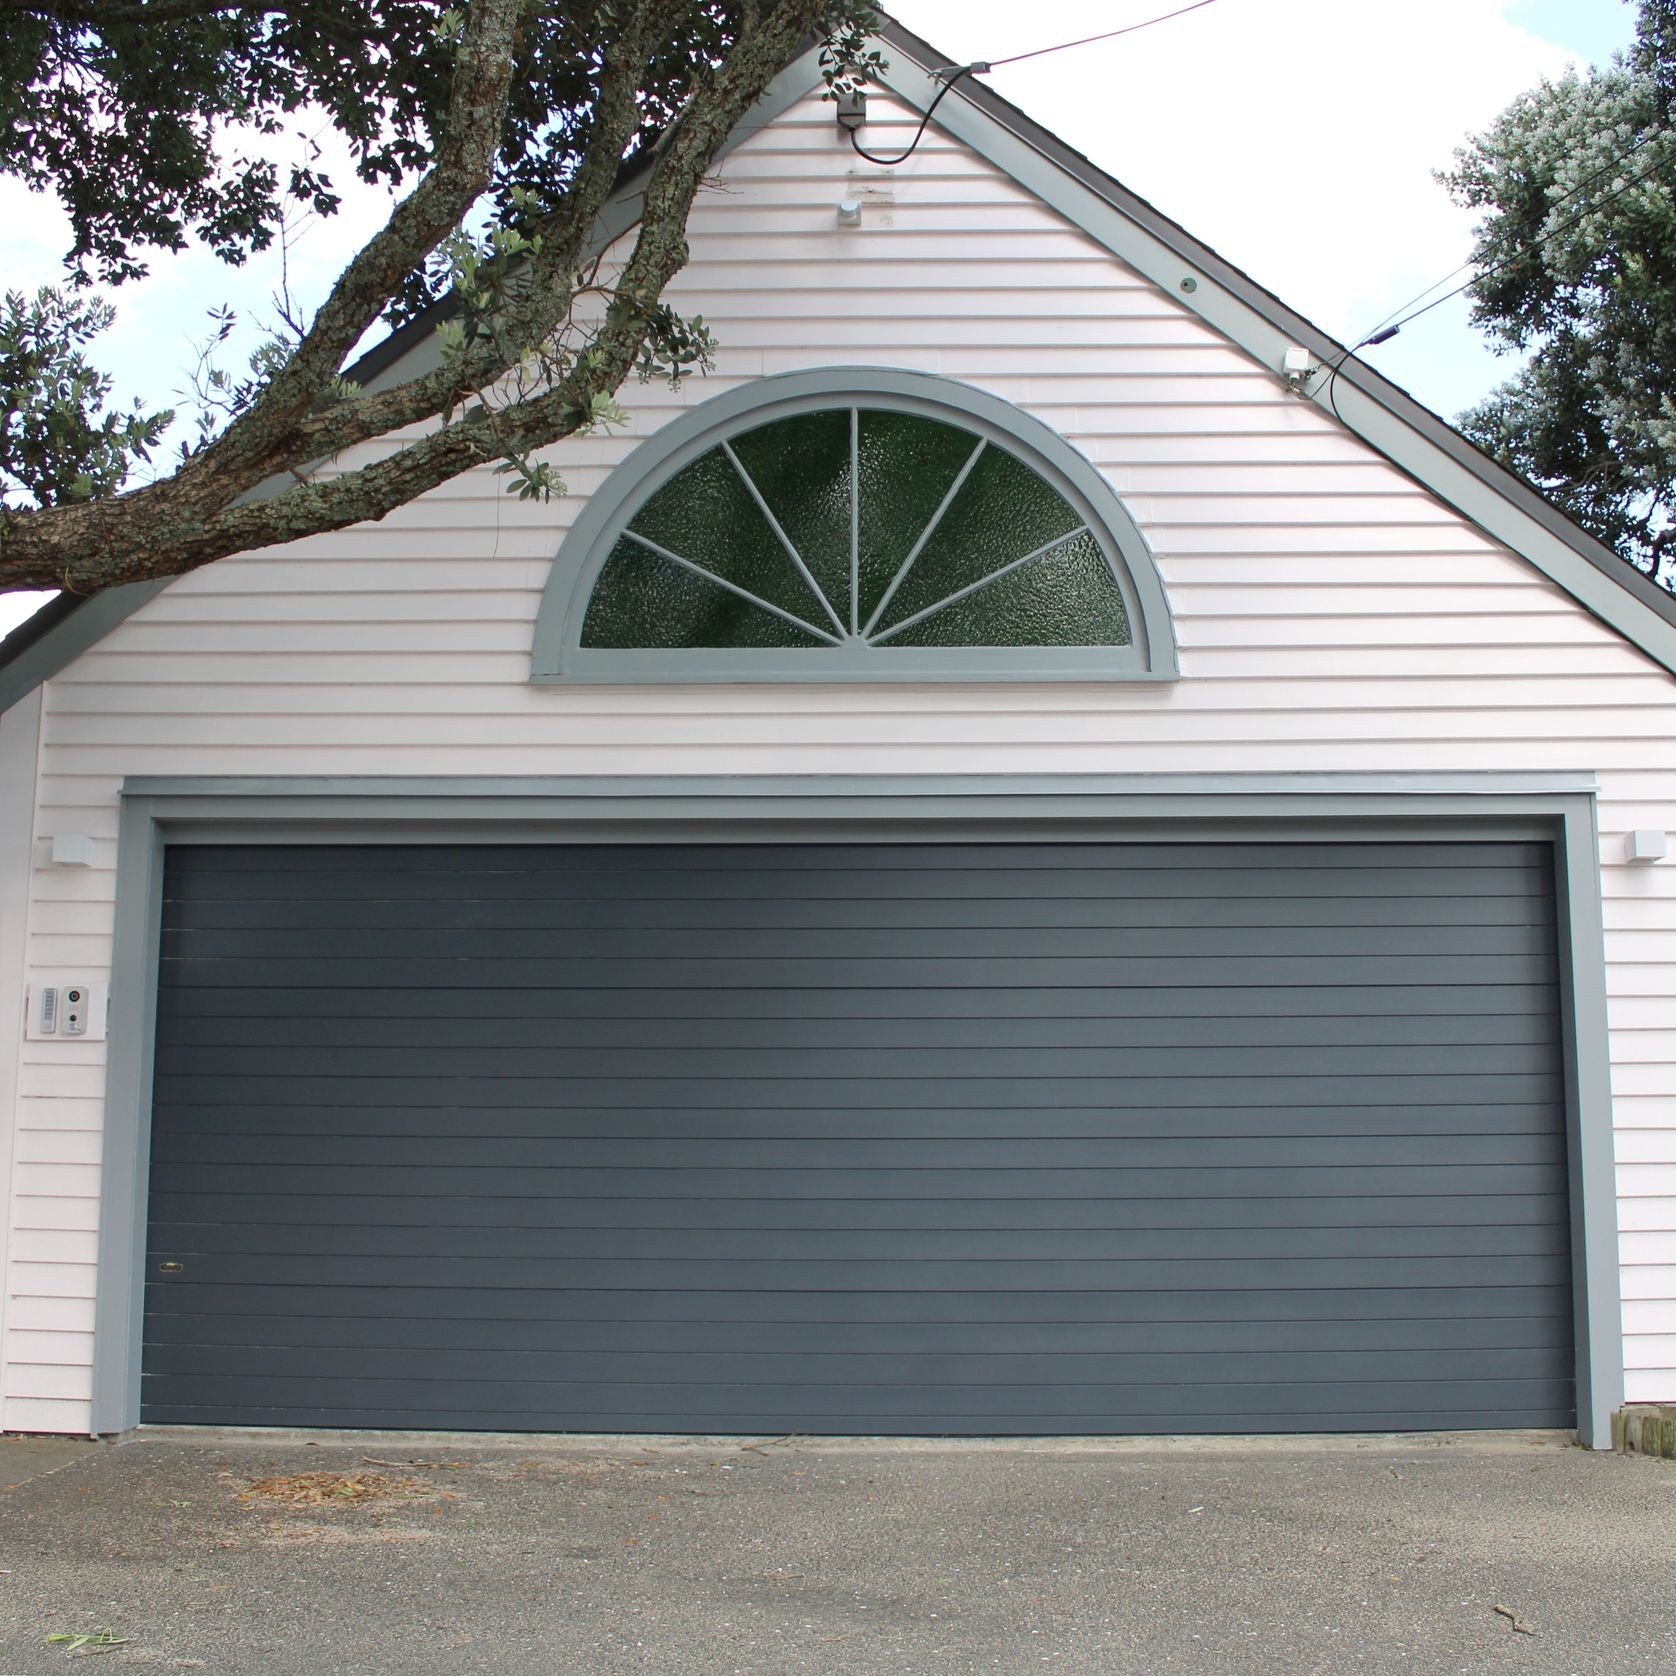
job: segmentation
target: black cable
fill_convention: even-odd
[[[1384,342],[1397,335],[1398,328],[1394,327],[1387,331],[1377,331],[1350,347],[1343,350],[1330,369],[1323,392],[1336,418],[1343,424],[1342,415],[1337,408],[1334,387],[1340,371],[1345,362],[1360,349]]]
[[[859,140],[857,128],[849,128],[849,134],[854,151],[867,161],[886,167],[893,167],[907,160],[914,153],[931,119],[942,100],[963,76],[988,68],[986,64],[974,63],[946,70],[947,79],[930,103],[911,141],[905,150],[895,157],[880,156],[864,149]]]

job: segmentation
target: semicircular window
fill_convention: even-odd
[[[1148,634],[1131,560],[1138,554],[1161,603],[1149,553],[1107,489],[1111,511],[1097,507],[1103,480],[1081,461],[1094,493],[982,416],[858,400],[763,416],[746,412],[728,426],[702,428],[617,501],[618,513],[598,527],[576,577],[568,642],[543,672],[539,629],[536,679],[717,679],[984,678],[990,674],[1111,679],[1167,672],[1145,656]]]

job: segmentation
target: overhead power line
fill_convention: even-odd
[[[1172,11],[1125,27],[997,60],[991,61],[988,67],[993,68],[1123,36],[1201,9],[1216,2],[1213,0],[1195,0],[1195,2]]]
[[[943,83],[927,109],[909,145],[896,156],[882,156],[866,150],[861,144],[856,126],[849,126],[848,130],[853,150],[866,160],[882,166],[893,167],[913,156],[938,105],[963,76],[985,73],[995,68],[1127,35],[1214,4],[1216,0],[1195,0],[1193,3],[1122,28],[996,60],[979,60],[963,66],[949,66],[933,73]]]
[[[1558,208],[1605,176],[1612,173],[1631,157],[1657,139],[1667,137],[1670,131],[1665,129],[1654,129],[1605,164],[1590,173],[1569,190],[1547,204],[1539,214],[1527,218],[1518,225],[1535,227],[1541,225]],[[1365,345],[1386,325],[1456,276],[1468,272],[1473,265],[1469,259],[1397,307],[1375,324],[1361,340],[1357,347]]]
[[[1555,226],[1547,227],[1537,236],[1523,241],[1503,258],[1442,295],[1392,321],[1392,317],[1341,353],[1329,371],[1324,391],[1336,417],[1341,418],[1332,392],[1341,368],[1359,349],[1378,346],[1399,334],[1402,328],[1448,301],[1497,274],[1552,237],[1575,226],[1597,210],[1621,198],[1673,159],[1661,155],[1606,197],[1588,205]],[[1603,175],[1608,174],[1654,139],[1668,137],[1669,130],[1655,130],[1563,195],[1550,209],[1574,197]],[[1464,269],[1459,268],[1417,295],[1423,297]]]

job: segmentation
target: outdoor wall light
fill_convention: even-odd
[[[1668,855],[1668,838],[1664,831],[1649,829],[1637,829],[1627,834],[1625,841],[1625,860],[1633,864],[1651,864],[1663,859]]]
[[[87,868],[93,866],[95,855],[94,841],[91,836],[80,834],[60,834],[52,838],[50,856],[52,865],[62,867]]]
[[[862,222],[861,207],[858,201],[845,199],[837,205],[837,220],[841,226],[858,226]]]

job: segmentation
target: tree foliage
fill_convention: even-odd
[[[0,171],[59,196],[71,218],[67,292],[11,301],[0,323],[0,375],[9,405],[0,437],[0,590],[61,586],[79,592],[190,569],[225,555],[375,518],[482,460],[504,461],[519,493],[550,494],[559,480],[536,450],[616,416],[612,394],[631,372],[676,378],[709,360],[710,334],[661,299],[687,255],[683,229],[693,199],[735,126],[812,34],[824,38],[827,80],[840,89],[868,72],[867,11],[852,0],[464,0],[448,9],[430,0],[0,0]],[[341,197],[327,171],[307,161],[283,169],[262,154],[262,141],[303,112],[338,129],[362,178],[405,189],[388,222],[364,244],[317,311],[260,351],[247,377],[211,368],[204,383],[206,423],[171,477],[124,490],[125,465],[150,447],[168,415],[108,415],[109,382],[87,360],[87,342],[109,314],[92,290],[140,276],[157,256],[199,242],[234,264],[273,244],[298,206],[330,215]],[[439,366],[373,395],[344,379],[346,359],[375,321],[399,326],[443,298]],[[608,270],[594,241],[600,214],[626,167],[635,169],[641,216],[627,259]],[[400,430],[404,438],[328,480],[308,476],[310,464]]]
[[[1473,318],[1499,346],[1530,354],[1523,370],[1460,420],[1464,431],[1491,455],[1526,476],[1578,521],[1644,572],[1671,585],[1676,567],[1676,160],[1676,0],[1641,0],[1636,45],[1606,68],[1546,83],[1520,97],[1487,132],[1472,139],[1444,179],[1459,203],[1489,211],[1476,232]]]
[[[146,459],[171,415],[118,414],[104,410],[113,381],[94,367],[85,354],[87,344],[111,323],[112,305],[97,298],[67,297],[45,287],[33,297],[9,291],[0,302],[0,481],[27,481],[43,502],[83,501],[115,493],[127,476],[132,459]]]

